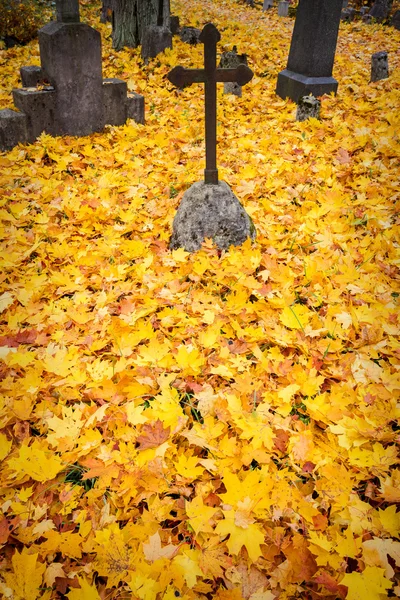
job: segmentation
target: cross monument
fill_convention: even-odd
[[[218,173],[216,160],[217,102],[217,82],[235,82],[242,86],[249,82],[253,76],[251,69],[244,64],[240,64],[235,68],[217,68],[217,56],[216,47],[221,35],[213,24],[207,23],[203,29],[199,38],[204,45],[204,69],[187,69],[180,66],[175,67],[168,75],[169,81],[180,88],[193,83],[205,83],[205,120],[206,166],[204,173],[204,181],[195,182],[184,194],[173,221],[170,246],[172,250],[182,247],[189,252],[197,251],[205,239],[210,238],[220,249],[229,249],[231,245],[239,246],[247,239],[255,239],[255,228],[251,219],[226,182],[218,180]]]
[[[205,129],[206,151],[206,167],[204,173],[206,184],[218,184],[218,173],[216,161],[217,101],[217,93],[216,86],[217,82],[235,82],[242,86],[248,83],[253,78],[253,73],[247,65],[241,64],[236,68],[217,68],[216,55],[217,57],[216,47],[221,38],[219,31],[212,23],[207,23],[203,29],[199,38],[204,45],[204,69],[188,69],[178,66],[172,69],[168,75],[169,81],[178,87],[182,87],[196,83],[205,83]]]

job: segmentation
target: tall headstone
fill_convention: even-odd
[[[262,10],[265,11],[266,11],[273,7],[273,0],[264,0]]]
[[[23,88],[13,90],[14,105],[22,112],[0,111],[0,149],[9,149],[19,142],[33,142],[43,131],[52,135],[71,135],[80,136],[103,130],[104,124],[123,125],[129,117],[140,123],[144,123],[144,100],[142,96],[132,93],[128,95],[126,82],[118,79],[102,79],[101,48],[100,33],[79,20],[79,0],[56,0],[57,21],[45,25],[39,32],[39,42],[41,67],[22,67],[20,71]]]
[[[205,238],[211,238],[220,248],[225,249],[232,245],[240,245],[248,238],[254,239],[255,235],[254,225],[241,204],[228,185],[218,178],[216,149],[217,143],[216,135],[217,123],[217,97],[216,82],[236,82],[243,86],[251,80],[253,73],[246,64],[240,64],[235,68],[216,68],[216,48],[221,35],[212,23],[208,23],[203,29],[198,40],[204,44],[204,69],[187,69],[180,66],[175,67],[168,75],[168,79],[176,86],[181,87],[195,83],[205,83],[205,126],[206,148],[206,167],[204,173],[204,180],[194,184],[185,192],[173,222],[173,231],[169,248],[174,249],[181,247],[190,252],[198,250]]]
[[[332,76],[332,72],[335,54],[343,0],[299,0],[286,70],[279,72],[276,89],[276,93],[283,98],[289,97],[296,102],[302,97],[311,94],[315,97],[328,93],[337,91],[338,83]]]
[[[104,119],[102,72],[101,53],[101,40],[100,33],[79,20],[79,0],[57,0],[57,21],[45,25],[39,32],[40,56],[43,76],[57,92],[55,100],[55,110],[57,117],[59,133],[79,136],[102,130],[105,124]]]

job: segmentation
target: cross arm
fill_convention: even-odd
[[[219,69],[216,70],[216,81],[221,82],[235,82],[241,86],[245,85],[250,82],[253,76],[253,72],[248,66],[244,64],[240,64],[237,68],[233,68]]]
[[[178,87],[183,87],[187,85],[191,85],[193,83],[201,83],[205,81],[205,74],[204,69],[187,69],[181,66],[176,66],[171,70],[167,76],[168,80],[173,84]]]

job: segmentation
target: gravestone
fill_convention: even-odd
[[[240,85],[246,85],[254,75],[247,65],[241,63],[235,68],[216,68],[216,47],[221,35],[213,24],[209,23],[203,28],[199,39],[204,45],[204,69],[187,69],[180,66],[175,67],[168,75],[168,79],[176,86],[182,88],[193,83],[205,83],[205,126],[206,148],[206,167],[204,173],[204,180],[193,184],[185,193],[174,219],[170,248],[175,249],[181,247],[190,252],[198,250],[205,238],[211,238],[218,247],[226,250],[231,245],[239,245],[249,238],[254,239],[255,235],[254,225],[237,198],[225,182],[219,181],[216,161],[217,91],[216,86],[217,82],[236,82]]]
[[[328,93],[337,91],[338,83],[332,76],[332,72],[336,47],[343,0],[299,0],[286,70],[279,72],[276,89],[276,93],[283,98],[289,97],[296,102],[303,96],[311,94],[316,97]]]
[[[219,67],[222,68],[235,68],[239,66],[239,64],[243,64],[247,65],[247,58],[246,54],[238,54],[236,46],[234,46],[232,51],[224,52],[221,56]],[[242,95],[242,87],[237,82],[233,81],[234,82],[224,82],[224,94],[232,94],[241,97]]]
[[[375,1],[370,10],[368,16],[374,18],[377,22],[381,22],[388,18],[389,11],[389,4],[388,0],[375,0]]]
[[[400,30],[400,10],[397,10],[394,14],[391,20],[391,25],[398,30]]]
[[[374,53],[371,58],[371,82],[375,82],[389,77],[388,62],[388,55],[386,51],[379,51],[381,52]]]
[[[265,11],[266,11],[273,7],[273,0],[264,0],[262,10]]]
[[[200,40],[199,38],[201,33],[200,29],[194,27],[190,27],[186,26],[181,28],[179,35],[182,41],[189,44],[193,45],[197,45],[198,44]]]
[[[41,67],[21,67],[22,89],[13,89],[14,104],[21,111],[19,120],[10,117],[10,112],[0,111],[0,148],[8,149],[19,142],[32,142],[44,131],[51,135],[65,135],[84,136],[102,130],[105,124],[122,125],[133,115],[136,121],[144,123],[144,98],[138,94],[128,95],[126,82],[118,79],[103,79],[102,74],[100,33],[79,20],[79,0],[57,0],[56,5],[57,22],[48,23],[39,32],[39,43]],[[25,136],[21,132],[21,117],[25,122]],[[15,130],[10,133],[7,128],[15,126]]]
[[[173,15],[171,15],[170,18],[170,29],[173,36],[179,33],[180,29],[180,23],[179,16]]]
[[[299,99],[297,107],[296,116],[296,121],[304,121],[310,118],[314,118],[319,119],[321,102],[316,98],[312,96],[306,96]]]
[[[287,0],[282,0],[278,2],[278,16],[283,17],[287,17],[289,13],[289,1]]]
[[[153,25],[146,27],[143,33],[141,42],[142,46],[141,51],[141,55],[145,62],[150,58],[155,58],[158,54],[162,52],[167,48],[172,49],[172,34],[169,25],[170,16],[169,15],[169,4],[163,0],[159,0],[158,6],[157,25]]]

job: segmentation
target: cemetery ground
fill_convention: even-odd
[[[295,105],[274,95],[277,74],[286,64],[293,21],[228,0],[172,0],[172,10],[184,23],[200,27],[211,20],[223,34],[218,49],[246,52],[255,75],[240,98],[218,92],[218,162],[220,178],[228,182],[254,220],[257,240],[222,252],[207,241],[197,253],[168,249],[173,217],[185,189],[204,176],[203,91],[198,85],[178,91],[165,78],[174,65],[201,66],[203,47],[186,45],[175,37],[173,48],[143,66],[139,50],[111,51],[110,26],[99,24],[99,5],[81,2],[81,17],[103,33],[103,76],[125,79],[132,90],[146,96],[146,125],[129,122],[83,138],[41,136],[36,142],[0,155],[2,241],[0,306],[1,322],[0,495],[1,595],[10,600],[212,599],[223,600],[321,599],[376,600],[399,596],[400,473],[398,468],[399,318],[399,225],[400,33],[392,28],[355,22],[341,25],[333,75],[339,82],[338,95],[322,97],[321,120],[295,121]],[[39,63],[37,41],[1,52],[0,108],[12,108],[11,89],[18,86],[19,66]],[[390,78],[370,84],[370,55],[383,49],[389,53]]]

